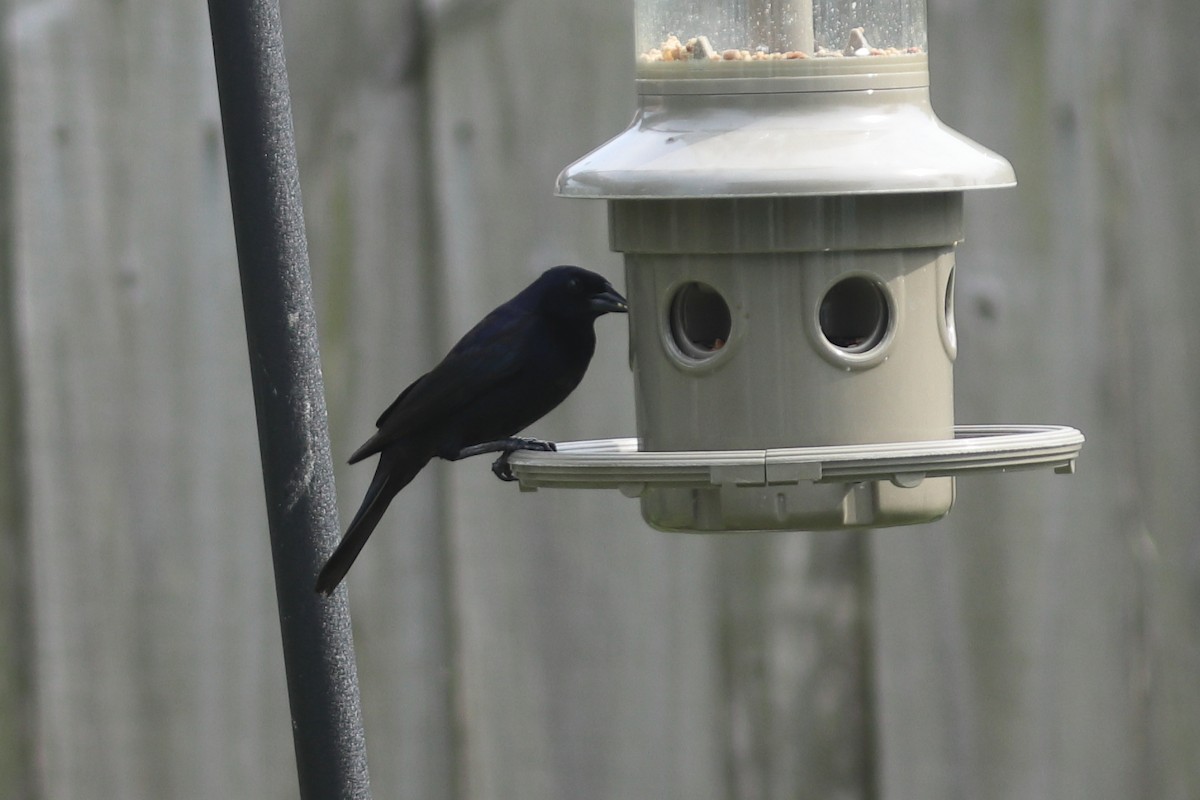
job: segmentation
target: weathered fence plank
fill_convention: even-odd
[[[440,358],[433,299],[436,261],[436,218],[428,198],[432,177],[427,144],[428,104],[421,54],[419,3],[373,2],[347,8],[306,4],[283,5],[315,289],[318,303],[334,453],[339,476],[341,516],[347,522],[357,508],[373,471],[373,463],[348,468],[344,459],[374,431],[374,421],[401,388]],[[356,645],[374,795],[427,800],[459,797],[455,696],[454,635],[446,544],[441,524],[443,491],[434,468],[417,478],[394,503],[348,578],[356,628]]]
[[[617,495],[559,492],[522,495],[496,482],[483,464],[465,463],[445,470],[449,499],[446,523],[453,553],[466,790],[478,797],[718,797],[724,792],[723,735],[712,716],[722,713],[714,637],[711,543],[665,537],[644,529],[633,504]],[[431,40],[435,158],[442,237],[441,334],[445,345],[495,303],[555,263],[579,263],[620,279],[620,260],[607,251],[603,206],[556,199],[551,190],[559,169],[626,124],[632,103],[630,63],[599,48],[579,47],[579,41],[630,42],[630,18],[596,3],[553,6],[513,3],[442,5]],[[632,401],[622,318],[604,318],[597,323],[600,342],[589,376],[564,406],[535,427],[535,434],[556,439],[628,434],[632,429]]]
[[[36,627],[31,658],[35,697],[37,762],[45,797],[124,797],[272,796],[296,791],[289,729],[264,523],[254,431],[207,23],[203,4],[136,2],[116,4],[12,3],[3,33],[11,67],[16,249],[13,271],[22,370],[29,483],[26,520],[31,561],[30,604]]]
[[[28,484],[24,421],[25,412],[20,363],[22,353],[15,316],[14,272],[15,240],[12,119],[11,110],[9,60],[0,48],[0,587],[0,684],[0,796],[23,800],[35,796],[39,780],[34,764],[34,742],[37,717],[32,694],[33,665],[29,657],[34,641],[32,608],[26,600],[30,589],[29,528],[27,522]],[[0,12],[7,12],[6,4],[0,2]]]
[[[1189,138],[1200,111],[1193,92],[1180,91],[1195,72],[1180,43],[1200,32],[1195,4],[1159,3],[1141,7],[1061,1],[1050,4],[931,4],[934,105],[948,122],[1012,158],[1020,187],[968,198],[968,240],[960,252],[958,311],[961,348],[957,379],[959,421],[1061,421],[1081,426],[1089,439],[1076,477],[1000,476],[960,481],[958,507],[946,521],[922,530],[876,533],[884,797],[1187,797],[1197,792],[1200,691],[1192,677],[1200,664],[1196,492],[1171,490],[1197,477],[1196,376],[1184,366],[1200,332],[1191,309],[1200,287],[1193,265],[1199,219],[1190,198],[1200,181]]]

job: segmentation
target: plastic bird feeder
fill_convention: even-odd
[[[643,515],[655,527],[674,530],[832,529],[927,522],[950,511],[957,473],[1042,466],[1071,472],[1084,437],[1072,428],[1049,426],[955,426],[953,404],[955,246],[961,239],[965,191],[1014,184],[1008,161],[942,125],[930,107],[924,0],[636,0],[637,113],[629,129],[563,171],[557,184],[560,196],[608,199],[611,247],[624,254],[637,404],[638,439],[567,443],[556,453],[520,453],[511,462],[524,489],[548,486],[612,487],[641,498]]]

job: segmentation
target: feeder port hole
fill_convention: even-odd
[[[945,281],[942,314],[940,321],[940,331],[947,354],[951,360],[955,360],[957,353],[957,338],[955,318],[955,267],[951,266],[947,273]]]
[[[715,356],[728,343],[732,325],[730,309],[726,301],[716,289],[704,283],[692,281],[683,284],[676,290],[669,304],[668,325],[671,341],[680,354],[691,361],[705,361]]]
[[[881,345],[891,329],[893,317],[891,297],[883,283],[865,276],[854,275],[839,280],[827,290],[819,305],[818,322],[820,330],[826,341],[841,352],[858,355],[870,352]]]

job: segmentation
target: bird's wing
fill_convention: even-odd
[[[400,394],[381,414],[375,423],[377,428],[382,428],[387,419],[395,410],[414,390],[418,386],[429,377],[428,373],[419,378],[403,390]]]
[[[389,444],[437,427],[444,420],[452,420],[455,414],[481,394],[511,380],[521,370],[525,342],[536,333],[536,315],[501,306],[483,319],[460,340],[437,366],[407,387],[377,420],[378,432],[350,457],[351,464],[380,451]]]

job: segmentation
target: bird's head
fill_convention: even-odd
[[[536,290],[539,309],[544,313],[563,318],[590,320],[609,312],[626,313],[628,309],[627,301],[603,276],[576,266],[558,266],[546,271],[529,289]]]

